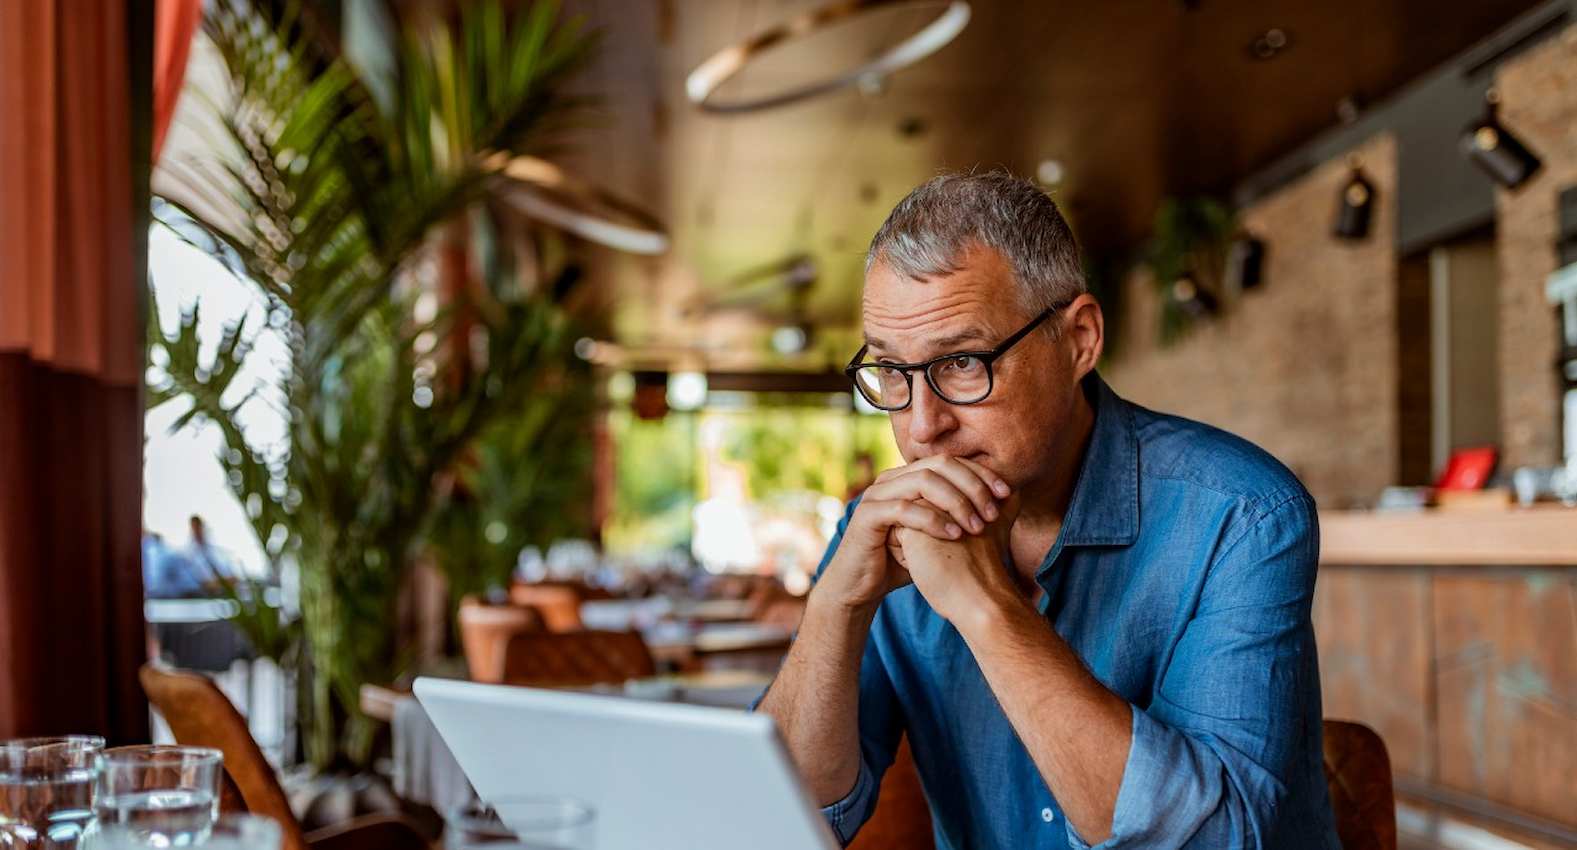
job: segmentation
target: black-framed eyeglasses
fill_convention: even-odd
[[[938,397],[953,405],[968,405],[983,401],[994,387],[993,363],[1041,324],[1071,302],[1062,302],[1047,308],[1029,323],[990,350],[953,352],[919,363],[860,363],[869,346],[862,346],[844,370],[860,394],[873,406],[883,411],[894,412],[905,409],[913,401],[912,380],[914,371],[923,372],[929,385]]]

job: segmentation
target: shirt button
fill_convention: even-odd
[[[1055,813],[1051,808],[1047,807],[1042,809],[1041,816],[1044,822],[1049,823],[1053,822],[1055,818]]]

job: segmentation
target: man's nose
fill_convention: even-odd
[[[931,444],[957,427],[953,405],[936,395],[922,374],[915,374],[913,383],[911,404],[908,409],[908,435],[913,444]]]

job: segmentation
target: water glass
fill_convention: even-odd
[[[108,749],[100,754],[94,810],[107,847],[118,848],[146,847],[157,848],[188,847],[200,845],[207,840],[217,819],[223,755],[216,749],[175,746],[133,746]]]
[[[594,850],[594,811],[588,806],[572,799],[552,797],[499,798],[491,804],[475,801],[452,811],[446,820],[445,843],[446,850]]]
[[[247,814],[229,814],[221,817],[215,822],[207,841],[200,846],[205,850],[281,850],[283,841],[281,826],[271,818]]]
[[[248,814],[227,814],[214,822],[206,838],[188,846],[205,850],[282,850],[283,840],[282,831],[278,823],[270,818]],[[88,846],[88,850],[141,850],[149,846],[147,839],[130,830],[113,827]]]
[[[96,760],[104,745],[103,738],[88,736],[16,739],[0,742],[0,846],[12,850],[67,850],[85,846],[91,839],[93,820],[92,800],[97,767]]]

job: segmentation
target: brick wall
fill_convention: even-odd
[[[1501,119],[1543,161],[1543,168],[1533,179],[1515,191],[1497,191],[1497,249],[1500,278],[1501,433],[1505,450],[1504,465],[1553,464],[1560,458],[1558,395],[1554,366],[1558,340],[1553,310],[1544,299],[1545,279],[1556,267],[1554,243],[1557,226],[1557,195],[1562,188],[1577,185],[1577,25],[1500,67],[1495,82],[1502,96]]]
[[[1241,212],[1242,224],[1268,242],[1264,283],[1230,306],[1219,319],[1198,323],[1183,339],[1164,349],[1157,342],[1158,299],[1145,271],[1138,271],[1127,284],[1128,309],[1122,323],[1122,355],[1103,372],[1117,392],[1143,405],[1205,421],[1255,441],[1293,469],[1324,507],[1341,507],[1372,502],[1381,488],[1396,479],[1399,460],[1396,313],[1398,266],[1395,248],[1396,147],[1392,136],[1374,136],[1355,150],[1378,193],[1369,239],[1347,243],[1330,235],[1338,194],[1349,173],[1342,157],[1327,163]]]

